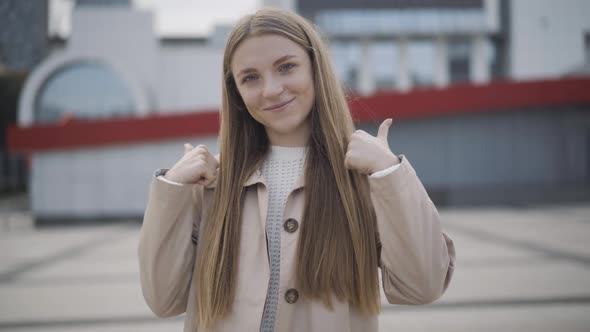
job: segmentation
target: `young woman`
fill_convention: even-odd
[[[390,118],[382,123],[376,137],[354,129],[345,98],[332,69],[326,48],[312,25],[297,15],[279,10],[265,9],[242,19],[231,32],[225,50],[223,65],[223,95],[219,141],[221,154],[215,158],[205,146],[185,146],[184,156],[168,170],[159,171],[153,180],[140,237],[139,252],[141,283],[145,299],[155,315],[168,317],[187,312],[184,331],[376,331],[381,301],[378,272],[381,268],[383,289],[390,304],[426,304],[438,299],[446,289],[453,273],[455,251],[452,240],[442,232],[437,211],[409,162],[403,155],[395,156],[388,147],[387,138]]]

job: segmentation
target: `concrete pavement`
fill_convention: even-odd
[[[514,208],[458,209],[440,209],[445,231],[454,239],[458,254],[457,268],[451,286],[441,300],[426,306],[402,306],[384,305],[380,320],[380,331],[524,331],[590,331],[590,204],[584,205]],[[12,227],[10,231],[0,232],[0,331],[80,331],[85,332],[182,331],[182,317],[157,320],[145,305],[140,289],[136,253],[139,223],[123,222],[118,224],[40,228]],[[4,212],[0,218],[7,218]]]

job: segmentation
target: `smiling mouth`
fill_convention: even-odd
[[[264,110],[270,111],[274,110],[279,109],[287,105],[292,102],[295,98],[294,96],[291,100],[278,104],[272,106],[267,108],[264,108]]]

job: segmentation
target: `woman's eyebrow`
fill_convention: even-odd
[[[275,66],[280,63],[290,59],[296,57],[296,55],[288,55],[290,54],[282,56],[281,57],[274,61],[273,66]],[[246,74],[254,72],[256,72],[256,69],[254,68],[246,68],[242,70],[235,76],[237,77]]]
[[[297,57],[294,55],[287,55],[283,56],[276,60],[273,64],[273,66],[275,66],[280,63],[292,58]]]

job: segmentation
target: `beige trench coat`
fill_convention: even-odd
[[[176,186],[155,178],[152,181],[149,199],[142,226],[138,250],[142,291],[148,305],[158,317],[172,317],[186,312],[184,331],[254,331],[259,331],[269,279],[269,266],[265,235],[265,224],[268,198],[264,177],[257,171],[244,185],[246,189],[243,211],[236,294],[232,312],[227,318],[207,330],[193,326],[192,318],[195,314],[195,287],[198,271],[194,271],[196,254],[199,249],[196,244],[203,217],[212,203],[213,189],[195,185]],[[454,270],[455,250],[452,240],[442,231],[438,213],[408,160],[400,154],[401,165],[395,172],[380,178],[370,178],[371,198],[375,208],[382,247],[380,258],[383,290],[390,304],[427,304],[439,298],[447,288]],[[332,312],[321,303],[299,296],[294,303],[295,283],[295,257],[300,227],[294,228],[293,218],[300,226],[304,204],[304,183],[301,177],[288,197],[284,212],[285,225],[281,240],[280,293],[275,326],[275,331],[320,332],[378,331],[378,316],[363,316],[347,303],[337,302]]]

